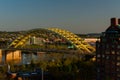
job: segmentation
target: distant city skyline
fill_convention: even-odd
[[[59,28],[68,30],[74,33],[99,33],[104,32],[106,28],[110,25],[110,18],[115,17],[120,18],[120,0],[0,0],[0,31],[13,31],[26,30],[38,28],[42,28],[57,27]]]

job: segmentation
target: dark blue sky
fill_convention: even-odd
[[[25,30],[29,29],[40,28],[56,27],[69,30],[75,33],[88,33],[103,32],[110,24],[110,20],[108,20],[112,17],[115,17],[120,18],[120,0],[0,0],[0,30],[3,31]]]

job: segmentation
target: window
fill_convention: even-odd
[[[97,72],[100,72],[100,69],[98,67]]]
[[[107,44],[106,43],[106,48],[109,49],[109,45]]]
[[[112,48],[115,48],[115,45],[112,45]]]
[[[120,77],[120,74],[117,74],[117,77]],[[120,80],[119,78],[118,80]]]
[[[120,54],[120,52],[117,51],[117,54]]]
[[[119,66],[120,66],[120,62],[117,62],[116,65]]]
[[[110,54],[110,52],[108,51],[106,51],[105,54]]]
[[[106,56],[106,59],[109,59],[109,56]]]
[[[120,71],[120,68],[117,68],[116,71]]]
[[[120,60],[120,56],[119,57],[118,55],[117,60]]]
[[[102,57],[104,58],[105,56],[103,53]]]
[[[98,54],[97,57],[100,58],[100,54]]]
[[[112,51],[112,54],[115,54],[115,51]]]
[[[117,48],[120,49],[120,45],[118,45]]]

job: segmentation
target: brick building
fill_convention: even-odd
[[[97,69],[97,80],[120,80],[120,24],[119,26],[120,22],[120,19],[112,18],[111,19],[111,25],[105,30],[100,37],[100,40],[96,42],[96,53]]]

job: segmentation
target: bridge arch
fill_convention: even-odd
[[[87,43],[81,38],[76,35],[73,33],[69,31],[57,28],[49,28],[45,29],[42,28],[38,29],[31,30],[25,33],[25,35],[18,36],[18,38],[16,39],[10,44],[8,48],[12,47],[15,48],[19,47],[20,46],[24,46],[24,45],[30,37],[35,35],[36,33],[40,33],[41,30],[45,31],[43,30],[50,32],[51,33],[52,32],[57,34],[61,36],[71,43],[73,45],[77,48],[75,49],[81,50],[79,51],[84,52],[91,53],[95,51],[95,48],[91,46]]]

